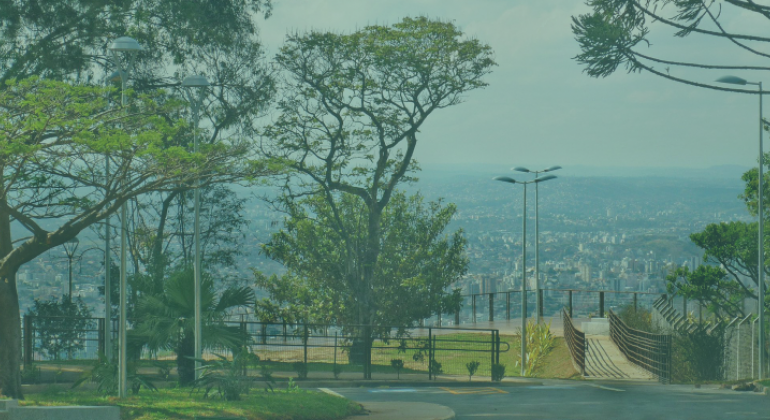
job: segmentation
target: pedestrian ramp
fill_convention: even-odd
[[[654,380],[652,374],[628,361],[612,341],[609,336],[603,335],[596,335],[586,334],[585,371],[585,378],[590,379],[640,380]]]

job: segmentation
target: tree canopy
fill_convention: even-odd
[[[728,30],[725,20],[736,17],[770,19],[770,7],[759,4],[752,0],[731,0],[722,2],[694,0],[586,0],[586,5],[591,8],[591,12],[572,17],[572,30],[582,52],[574,58],[584,67],[584,72],[593,77],[606,77],[623,67],[628,73],[645,71],[670,80],[695,86],[721,90],[755,93],[741,89],[735,89],[712,83],[713,75],[709,74],[708,83],[692,78],[692,73],[685,74],[682,70],[734,70],[767,71],[770,67],[736,63],[727,63],[717,54],[709,54],[708,61],[688,61],[682,57],[691,51],[691,44],[669,42],[663,51],[656,51],[656,43],[652,42],[654,35],[673,32],[674,38],[695,37],[702,39],[724,40],[749,56],[768,58],[770,54],[763,50],[770,40],[758,26],[756,34],[750,31],[751,25],[746,25],[737,30]]]

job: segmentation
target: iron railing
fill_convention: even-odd
[[[585,334],[575,328],[569,315],[566,309],[562,309],[562,313],[564,328],[564,337],[569,349],[572,359],[577,366],[581,374],[585,377],[585,363],[586,345]]]
[[[672,363],[671,359],[672,355],[672,339],[670,335],[664,334],[657,334],[636,330],[629,327],[613,312],[609,311],[608,315],[610,328],[610,338],[628,360],[650,373],[662,383],[670,383]]]

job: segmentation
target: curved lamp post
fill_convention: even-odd
[[[536,182],[535,187],[535,217],[536,221],[535,230],[535,257],[536,261],[535,265],[536,305],[536,314],[537,324],[541,323],[543,310],[540,297],[541,295],[539,277],[539,211],[538,185]],[[546,169],[534,171],[523,167],[514,167],[513,170],[522,172],[535,174],[535,179],[538,179],[540,174],[543,173],[555,171],[561,169],[561,166],[553,166]]]
[[[765,293],[764,272],[764,252],[763,229],[763,119],[763,108],[762,99],[763,95],[762,82],[751,82],[736,76],[723,76],[715,81],[722,83],[738,85],[754,85],[758,87],[759,99],[759,164],[757,201],[758,205],[758,306],[759,330],[758,337],[760,345],[760,349],[758,358],[759,364],[758,380],[764,379],[764,371],[765,359],[763,350],[765,341],[764,322],[764,297]]]
[[[118,379],[118,396],[124,399],[127,395],[127,351],[126,340],[127,318],[127,279],[126,274],[127,252],[127,207],[125,202],[121,207],[120,277],[119,328],[118,338],[119,342]],[[132,38],[124,36],[117,39],[109,46],[114,62],[118,69],[118,75],[121,81],[121,106],[125,107],[126,102],[125,93],[126,84],[130,71],[133,67],[136,53],[143,49],[139,43]],[[121,54],[128,57],[128,66],[124,66],[120,58]],[[105,266],[108,273],[110,266]],[[106,254],[110,254],[108,248]]]
[[[201,271],[200,248],[200,200],[199,179],[196,178],[194,194],[194,325],[194,341],[195,375],[197,379],[199,374],[202,355],[202,321],[201,298]],[[192,110],[194,122],[194,152],[197,153],[199,148],[197,132],[199,121],[199,112],[205,93],[205,89],[209,84],[205,76],[201,75],[195,75],[184,78],[181,85],[184,89],[185,95],[190,103]],[[193,89],[199,90],[197,96],[192,93]]]
[[[526,373],[526,337],[527,315],[527,298],[526,275],[526,223],[527,219],[526,212],[526,188],[528,184],[535,184],[557,178],[553,175],[547,175],[547,176],[524,182],[516,180],[512,178],[502,176],[493,178],[495,180],[515,184],[519,184],[523,185],[523,220],[522,243],[522,272],[521,295],[521,361],[521,376],[524,377]]]

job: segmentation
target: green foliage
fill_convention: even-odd
[[[356,292],[360,278],[347,275],[348,263],[362,268],[365,260],[359,252],[347,253],[344,244],[349,241],[361,243],[369,240],[368,229],[363,224],[367,211],[363,201],[350,195],[342,195],[334,207],[320,197],[313,197],[304,202],[310,207],[307,212],[296,207],[285,228],[278,232],[264,248],[266,254],[289,267],[289,272],[281,277],[274,276],[269,278],[257,274],[257,284],[268,291],[272,297],[257,303],[259,313],[273,313],[284,320],[309,319],[355,324],[358,316]],[[424,203],[421,197],[396,193],[382,216],[379,231],[382,237],[378,262],[372,274],[371,288],[374,293],[370,305],[375,315],[375,325],[410,326],[417,319],[422,319],[440,311],[448,312],[458,305],[459,291],[446,291],[447,287],[466,271],[467,259],[463,252],[465,241],[460,231],[448,236],[442,233],[456,211],[453,205],[444,206],[440,202]],[[342,221],[345,234],[341,233],[335,225],[337,216]]]
[[[497,382],[501,382],[505,375],[506,366],[504,364],[494,363],[491,368],[491,377],[492,381]]]
[[[477,371],[479,366],[480,366],[480,362],[476,361],[471,361],[465,365],[468,371],[469,375],[469,382],[472,381],[472,377],[476,372]]]
[[[288,381],[287,388],[287,392],[291,393],[295,393],[300,392],[300,390],[299,385],[295,383],[294,379],[290,377]]]
[[[396,371],[397,373],[397,379],[400,379],[400,372],[403,368],[404,367],[404,363],[402,359],[391,359],[390,364]]]
[[[108,361],[101,353],[90,371],[85,371],[77,381],[73,383],[72,388],[75,388],[83,384],[88,382],[96,384],[98,392],[107,395],[116,395],[118,390],[118,364],[113,361]],[[128,376],[127,381],[131,390],[133,395],[137,395],[142,387],[154,392],[157,391],[156,386],[146,376],[137,374],[135,362],[131,361],[127,367]]]
[[[332,371],[335,379],[339,379],[340,374],[343,372],[343,366],[339,364],[335,364],[333,367]]]
[[[208,398],[214,390],[222,400],[231,401],[241,400],[242,395],[249,392],[254,380],[248,373],[250,368],[254,368],[259,363],[259,357],[249,352],[244,351],[236,354],[232,360],[217,354],[217,360],[211,361],[200,361],[204,364],[201,374],[195,381],[191,394],[198,390],[203,390],[203,397]],[[272,390],[272,386],[275,382],[268,370],[264,366],[261,370],[262,376],[267,382],[267,386]]]
[[[652,321],[652,314],[649,310],[642,308],[637,308],[635,309],[633,305],[623,306],[618,313],[618,317],[630,328],[635,330],[654,333],[658,332],[656,327],[653,326]]]
[[[308,376],[308,364],[304,362],[296,362],[292,364],[294,371],[296,371],[298,379],[306,379]]]
[[[722,379],[722,371],[724,356],[724,328],[717,328],[710,335],[704,327],[691,332],[681,329],[674,334],[672,345],[672,381],[686,383],[708,381],[714,381]]]
[[[190,384],[194,379],[194,310],[194,280],[193,271],[190,267],[177,270],[166,280],[163,294],[158,296],[148,294],[141,297],[137,306],[138,323],[134,331],[134,336],[154,351],[161,350],[173,350],[176,354],[180,384]],[[224,320],[230,310],[251,306],[254,302],[254,291],[247,287],[242,288],[232,287],[225,289],[219,294],[215,293],[212,279],[204,275],[202,281],[201,296],[203,344],[205,348],[227,348],[236,352],[249,342],[250,337],[237,327],[225,325]]]
[[[667,283],[667,291],[673,295],[680,296],[687,299],[697,301],[711,312],[720,316],[727,316],[732,317],[743,316],[743,301],[748,294],[738,281],[728,278],[727,272],[720,267],[707,265],[701,265],[691,272],[688,267],[680,267],[673,271],[666,277]]]
[[[436,360],[434,359],[435,360],[431,360],[429,365],[430,371],[435,376],[443,373],[442,364]]]
[[[61,300],[54,299],[45,301],[35,299],[33,306],[28,309],[26,316],[32,317],[32,324],[41,350],[45,351],[47,355],[55,360],[60,360],[63,354],[78,350],[83,350],[85,346],[85,329],[92,328],[95,321],[87,318],[91,317],[91,311],[79,296],[74,302],[68,295],[64,295]]]
[[[422,212],[390,210],[399,183],[413,181],[411,174],[418,169],[413,157],[420,127],[434,111],[458,104],[466,92],[487,86],[483,79],[494,64],[491,48],[475,39],[465,39],[454,24],[420,17],[406,18],[390,27],[371,25],[349,34],[315,32],[290,34],[275,61],[286,74],[287,85],[279,102],[277,118],[262,133],[265,139],[262,149],[270,159],[288,169],[282,184],[284,194],[280,203],[290,215],[286,228],[265,247],[266,254],[287,266],[290,271],[270,293],[275,296],[289,289],[306,289],[307,293],[289,293],[292,299],[278,299],[299,309],[310,301],[319,321],[328,319],[347,324],[405,326],[420,317],[415,308],[432,313],[442,310],[443,288],[464,272],[465,263],[441,261],[462,248],[458,234],[451,241],[438,237],[445,227],[429,218],[448,211],[437,206]],[[410,297],[430,298],[421,305],[411,305]],[[401,208],[413,208],[419,204],[413,200]]]
[[[551,322],[545,323],[538,323],[531,321],[527,323],[526,332],[526,343],[527,357],[525,371],[525,376],[533,376],[534,372],[542,365],[545,357],[554,347],[555,339],[550,330]],[[520,368],[521,364],[521,360],[516,362],[515,368]]]

